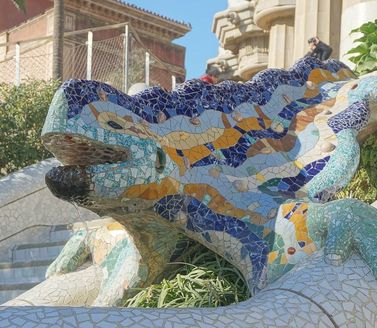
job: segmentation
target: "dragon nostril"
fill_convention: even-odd
[[[351,88],[351,90],[353,90],[357,88],[358,86],[358,84],[354,84]]]
[[[158,173],[162,173],[165,167],[166,163],[166,158],[165,153],[161,150],[163,149],[157,148],[156,164],[155,165],[156,169]]]
[[[119,130],[124,128],[119,124],[118,123],[111,120],[107,122],[108,125],[113,128]]]

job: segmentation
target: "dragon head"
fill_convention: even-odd
[[[122,208],[122,210],[135,211],[148,208],[153,204],[146,199],[128,199],[126,193],[129,187],[158,184],[175,169],[175,165],[161,148],[161,138],[149,128],[148,118],[133,113],[125,108],[135,105],[129,97],[120,93],[109,85],[93,81],[71,80],[63,84],[61,88],[57,91],[50,107],[42,133],[42,139],[46,147],[65,165],[51,169],[46,176],[46,182],[52,192],[60,198],[90,208]],[[123,101],[121,105],[116,102]]]

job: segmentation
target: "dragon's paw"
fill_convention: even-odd
[[[51,277],[54,275],[62,274],[75,271],[78,267],[84,263],[87,258],[89,254],[89,249],[87,245],[87,234],[86,230],[79,230],[70,238],[57,258],[51,263],[46,272],[46,279]]]

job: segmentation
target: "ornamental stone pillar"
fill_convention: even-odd
[[[257,26],[264,30],[269,30],[269,47],[268,68],[287,68],[291,66],[293,62],[294,34],[294,22],[295,6],[296,0],[259,0],[256,6],[254,20]]]
[[[331,57],[339,60],[340,28],[342,0],[309,0],[296,0],[295,19],[295,25],[294,58],[296,60],[304,56],[308,51],[308,43],[307,41],[310,37],[317,36],[324,42],[330,45],[333,49]]]
[[[215,58],[209,60],[207,64],[219,67],[222,72],[221,79],[248,80],[259,71],[267,68],[268,52],[268,33],[255,25],[254,20],[255,1],[239,0],[228,0],[229,6],[227,10],[217,13],[214,17],[212,29],[219,40],[221,46],[224,50]]]
[[[238,74],[238,55],[236,55],[229,50],[226,50],[219,46],[218,52],[218,56],[214,58],[209,59],[207,62],[207,66],[215,66],[221,71],[220,80],[231,80],[240,81],[241,77]]]

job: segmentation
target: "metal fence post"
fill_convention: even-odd
[[[129,26],[127,25],[125,25],[125,31],[123,43],[124,49],[124,92],[127,93],[128,89],[128,83],[129,63]]]
[[[145,83],[148,87],[150,83],[150,56],[149,52],[146,52],[145,55]]]
[[[93,32],[91,31],[88,32],[87,49],[87,72],[86,77],[89,81],[92,77],[92,59],[93,41]]]
[[[172,82],[172,90],[175,89],[176,85],[176,76],[174,75],[171,76]]]
[[[15,50],[15,85],[18,86],[20,85],[20,44],[18,43],[16,43]]]

